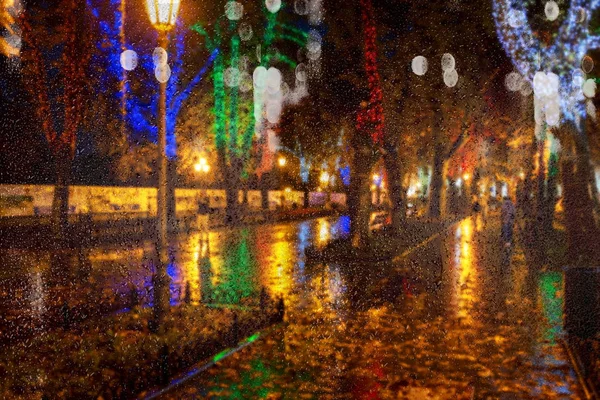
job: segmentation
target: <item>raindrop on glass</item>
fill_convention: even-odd
[[[583,86],[583,94],[588,98],[592,98],[595,96],[596,88],[596,83],[594,79],[590,79],[586,80]]]
[[[240,75],[239,80],[239,87],[240,91],[244,93],[248,92],[252,89],[253,85],[253,81],[252,77],[247,71],[243,71]]]
[[[305,64],[301,63],[299,64],[298,64],[295,70],[295,75],[297,80],[302,82],[306,81],[307,77],[307,69]]]
[[[592,58],[589,56],[587,55],[583,57],[581,64],[581,68],[586,74],[591,72],[593,70],[594,66],[594,62]]]
[[[508,90],[513,91],[518,91],[521,89],[522,79],[521,75],[516,72],[512,72],[508,74],[507,75],[505,79],[505,84]]]
[[[526,19],[525,13],[521,10],[511,9],[508,13],[507,20],[509,25],[513,28],[519,28],[523,26]]]
[[[224,70],[223,77],[224,83],[229,87],[235,87],[239,85],[240,75],[239,69],[234,67],[230,67]]]
[[[267,72],[267,89],[269,93],[275,93],[279,91],[280,89],[282,77],[281,78],[281,73],[278,69],[274,67],[270,67]]]
[[[281,6],[281,0],[265,0],[265,5],[269,12],[274,13],[278,12],[280,10]]]
[[[253,34],[253,31],[251,26],[247,23],[243,22],[244,23],[241,23],[238,29],[239,36],[242,41],[247,41],[251,39]]]

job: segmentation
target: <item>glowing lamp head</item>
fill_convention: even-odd
[[[466,173],[463,175],[463,179],[465,182],[469,181],[470,177],[470,174]]]
[[[157,30],[168,31],[175,25],[180,4],[180,0],[146,0],[146,7],[150,21]]]
[[[324,184],[328,184],[330,179],[330,178],[329,174],[325,171],[321,173],[320,178],[320,182]]]
[[[278,164],[280,167],[284,167],[285,166],[287,162],[286,158],[282,157],[281,156],[278,160]]]
[[[194,165],[195,170],[198,172],[208,173],[210,170],[210,166],[209,166],[207,161],[206,158],[202,157],[198,160],[200,161]]]

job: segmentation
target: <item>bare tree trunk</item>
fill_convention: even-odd
[[[443,181],[444,163],[445,163],[444,156],[444,148],[438,143],[435,148],[433,163],[432,173],[429,190],[429,206],[428,213],[429,217],[437,219],[441,218]]]
[[[71,176],[71,158],[67,155],[59,155],[61,154],[55,156],[56,173],[56,181],[54,189],[52,208],[52,228],[55,241],[61,241],[66,240],[66,233],[68,226],[68,213],[69,191],[69,187]]]
[[[232,160],[232,164],[226,174],[226,224],[235,224],[239,223],[241,219],[239,201],[239,191],[241,187],[240,172],[241,172],[240,163],[238,160]]]
[[[574,129],[567,133],[572,141],[573,151],[570,153],[576,155],[574,160],[570,157],[562,157],[562,166],[563,199],[565,214],[565,223],[567,230],[569,259],[576,265],[590,265],[595,258],[594,239],[597,231],[593,216],[593,203],[590,195],[589,182],[590,171],[589,152],[584,134]]]
[[[348,202],[349,208],[349,212],[351,220],[351,235],[353,248],[363,248],[367,243],[371,233],[369,227],[371,207],[371,197],[369,183],[369,173],[357,172],[352,175]]]
[[[370,178],[369,174],[373,164],[372,153],[368,146],[359,144],[355,149],[355,153],[352,162],[352,172],[348,196],[348,209],[351,221],[350,225],[352,245],[356,248],[362,248],[367,244],[371,233],[369,227],[371,208]]]
[[[592,201],[593,201],[595,221],[597,225],[600,221],[600,201],[597,187],[596,182],[595,173],[593,168],[590,168],[589,184],[591,192]]]
[[[535,185],[535,209],[533,214],[536,218],[532,221],[533,225],[532,227],[533,238],[532,242],[535,253],[535,263],[538,268],[547,263],[547,241],[546,230],[547,223],[545,219],[546,215],[546,206],[545,183],[546,179],[545,172],[545,165],[544,154],[546,137],[545,127],[541,126],[539,134],[539,139],[536,140],[537,148],[538,171],[537,172]]]
[[[544,226],[544,234],[549,234],[553,231],[554,212],[558,198],[557,197],[558,169],[559,165],[558,156],[557,154],[551,154],[548,165],[548,178],[546,186],[546,196],[544,208],[544,216],[543,220]]]
[[[303,208],[309,208],[310,204],[310,195],[309,188],[307,183],[305,183],[302,188],[303,190]]]
[[[403,176],[401,162],[398,157],[398,153],[395,147],[386,148],[386,153],[384,156],[384,162],[389,183],[389,197],[391,204],[391,224],[394,232],[398,232],[405,220],[406,212],[406,208],[405,195],[402,184],[402,180]]]

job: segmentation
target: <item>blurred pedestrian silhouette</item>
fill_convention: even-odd
[[[501,220],[502,224],[501,233],[501,237],[502,241],[506,247],[510,246],[512,242],[514,224],[515,220],[515,208],[513,203],[509,196],[505,196],[502,204],[501,211]]]
[[[209,221],[210,211],[209,202],[206,197],[198,200],[198,204],[197,215],[197,222],[196,227],[200,233],[200,241],[208,240],[209,226]]]

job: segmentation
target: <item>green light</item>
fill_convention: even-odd
[[[307,39],[302,40],[302,38],[299,38],[295,36],[287,34],[278,34],[277,33],[276,38],[281,39],[286,39],[291,41],[299,45],[300,46],[305,46],[307,41],[305,40]]]
[[[229,351],[229,349],[226,349],[217,354],[213,357],[213,361],[216,363],[220,361],[221,360],[226,357]]]
[[[308,33],[307,32],[289,25],[280,23],[277,23],[277,27],[278,26],[291,32],[292,32],[297,35],[304,39],[304,43],[303,46],[306,42],[308,37]]]
[[[210,51],[218,48],[219,52],[214,62],[212,77],[213,81],[214,105],[212,112],[214,116],[214,122],[213,126],[216,146],[222,168],[227,168],[232,165],[232,160],[242,160],[242,168],[239,180],[249,175],[248,169],[251,165],[251,150],[256,132],[257,126],[256,116],[262,116],[262,101],[255,102],[251,92],[249,94],[240,93],[239,87],[226,87],[224,80],[225,69],[229,67],[238,68],[240,56],[246,51],[247,44],[241,42],[237,33],[238,21],[227,21],[227,25],[221,25],[222,16],[215,24],[212,32],[198,22],[189,28],[201,35],[204,46]],[[305,48],[308,38],[308,32],[298,28],[278,22],[277,18],[281,13],[270,13],[263,4],[262,9],[265,22],[260,44],[263,49],[269,49],[274,41],[288,41]],[[280,62],[295,70],[297,63],[286,55],[278,54],[274,57],[264,51],[258,63],[268,69],[270,62]]]
[[[239,148],[237,141],[238,133],[238,117],[239,113],[238,106],[238,86],[230,88],[230,120],[229,133],[230,141],[229,148],[233,150],[237,157],[243,149]],[[240,41],[238,36],[233,36],[231,40],[231,53],[230,66],[236,68],[238,67],[239,59],[239,49]]]
[[[246,342],[250,343],[256,341],[260,336],[260,332],[259,334],[258,332],[253,335],[247,338],[246,341]]]
[[[558,296],[558,294],[562,287],[562,283],[563,277],[561,272],[549,272],[543,274],[540,278],[539,284],[541,299],[543,313],[549,326],[545,333],[545,339],[549,340],[553,344],[556,337],[560,332],[562,328],[562,320],[563,298]]]

